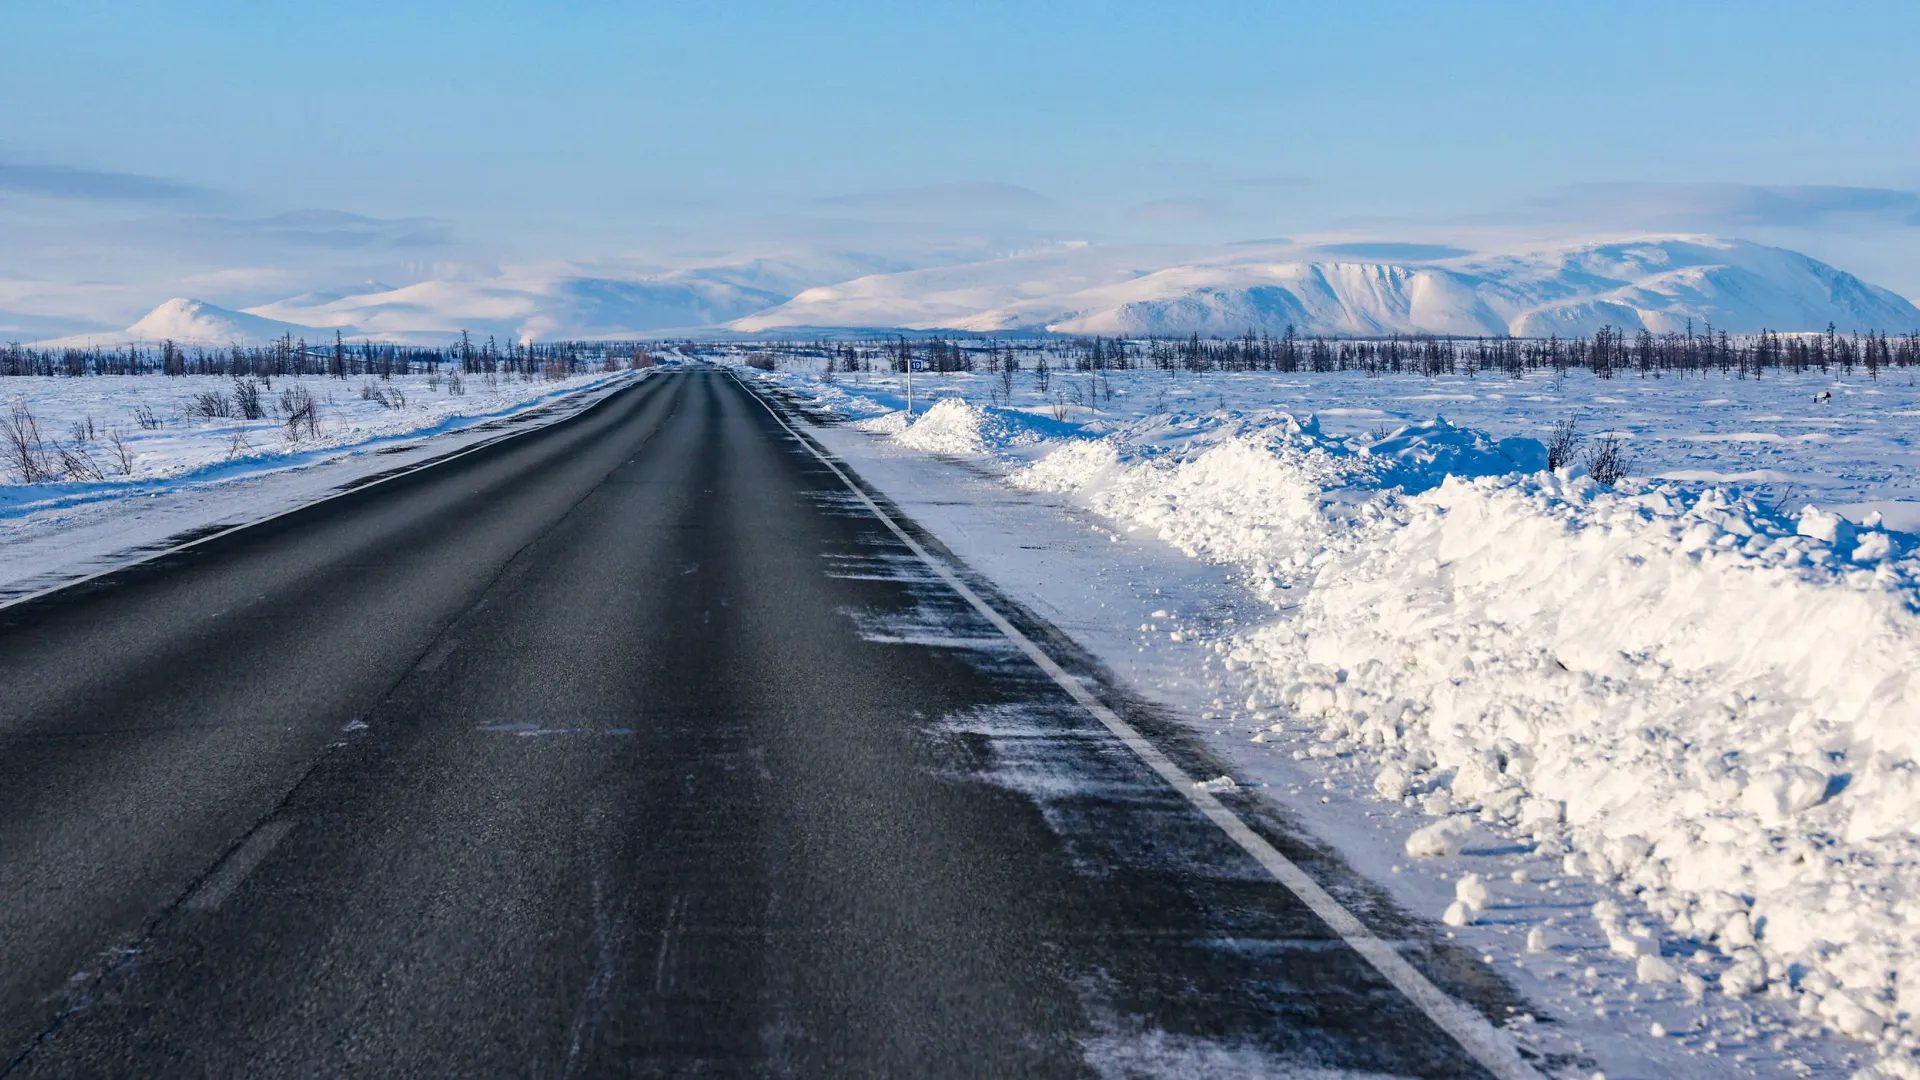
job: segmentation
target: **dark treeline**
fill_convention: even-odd
[[[490,337],[483,345],[462,334],[462,341],[440,348],[343,341],[337,334],[334,342],[315,345],[288,336],[267,345],[181,348],[170,341],[150,346],[41,349],[16,345],[0,346],[0,376],[206,375],[265,378],[284,376],[377,377],[457,371],[468,374],[556,378],[649,363],[643,344],[630,342],[498,343]]]
[[[1605,327],[1587,338],[1468,338],[1425,335],[1362,339],[1248,333],[1236,338],[990,338],[892,337],[857,340],[759,343],[754,352],[769,364],[779,357],[823,361],[831,371],[1007,372],[1152,370],[1407,373],[1433,376],[1588,371],[1600,377],[1715,372],[1758,378],[1769,372],[1866,372],[1920,366],[1920,333],[1841,333],[1830,326],[1825,332],[1736,334],[1713,330],[1632,334]],[[379,377],[452,371],[551,378],[650,363],[645,342],[477,343],[465,336],[443,348],[335,341],[316,345],[287,337],[263,346],[181,348],[175,345],[42,349],[12,345],[0,347],[0,376],[186,375]],[[688,356],[728,354],[739,346],[687,341],[673,347]]]
[[[961,339],[888,337],[865,340],[764,343],[761,355],[825,360],[833,371],[933,371],[1076,371],[1139,370],[1409,373],[1433,376],[1588,371],[1599,377],[1715,372],[1755,378],[1770,372],[1864,372],[1875,377],[1881,369],[1920,366],[1920,331],[1897,335],[1876,332],[1843,334],[1830,326],[1825,332],[1736,334],[1708,329],[1655,334],[1643,329],[1632,335],[1607,327],[1586,338],[1468,338],[1425,335],[1354,339],[1248,333],[1238,338],[1187,338]],[[691,352],[721,351],[721,346],[690,346]]]

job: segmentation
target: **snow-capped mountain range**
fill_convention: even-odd
[[[293,336],[432,343],[467,332],[510,339],[622,339],[692,332],[757,334],[896,329],[1135,336],[1261,332],[1361,336],[1428,333],[1467,336],[1587,335],[1603,326],[1659,332],[1709,326],[1735,332],[1825,329],[1906,332],[1920,328],[1920,309],[1907,299],[1797,252],[1743,241],[1687,236],[1592,243],[1516,253],[1482,254],[1410,245],[1302,245],[1281,241],[1196,250],[1068,244],[956,265],[855,274],[859,263],[843,259],[816,266],[755,262],[630,277],[599,276],[563,267],[299,296],[235,311],[182,297],[167,301],[122,333],[83,335],[91,343],[130,340],[223,344]]]

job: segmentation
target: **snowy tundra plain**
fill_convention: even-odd
[[[247,420],[235,402],[236,380],[222,376],[9,377],[0,381],[0,435],[8,435],[0,461],[0,597],[15,595],[114,565],[175,537],[253,521],[318,498],[373,474],[399,469],[585,406],[635,376],[633,372],[573,375],[563,379],[470,375],[450,382],[447,373],[368,378],[278,377],[258,386],[261,416]],[[40,482],[25,483],[9,433],[29,427],[49,476]],[[311,414],[288,415],[310,400]]]
[[[1142,690],[1185,714],[1240,772],[1234,782],[1281,789],[1320,835],[1494,962],[1553,1017],[1516,1017],[1509,1029],[1558,1061],[1607,1064],[1615,1075],[1920,1075],[1920,589],[1920,489],[1913,465],[1920,390],[1904,369],[1869,378],[1695,376],[1636,378],[1128,372],[1052,375],[916,374],[910,421],[902,375],[800,369],[743,372],[831,423],[821,438],[970,561],[1068,628]],[[1633,461],[1627,478],[1600,485],[1580,462],[1548,471],[1545,444],[1569,417],[1592,445],[1614,433]]]

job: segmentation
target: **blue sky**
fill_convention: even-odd
[[[236,296],[329,276],[427,274],[442,266],[547,258],[682,261],[793,244],[915,257],[931,249],[1063,239],[1214,242],[1273,236],[1465,244],[1489,234],[1692,229],[1793,244],[1910,294],[1920,293],[1920,79],[1910,57],[1920,18],[1918,3],[767,4],[465,3],[0,3],[0,283],[0,307],[31,307],[32,283],[225,279]],[[269,265],[284,272],[272,282],[244,271]]]

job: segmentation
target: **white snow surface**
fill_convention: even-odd
[[[1114,396],[1086,393],[1096,407],[1003,407],[997,378],[915,376],[940,401],[906,426],[896,377],[788,373],[765,377],[911,451],[965,460],[1011,489],[1062,499],[1123,537],[1144,536],[1231,573],[1246,601],[1239,617],[1208,623],[1169,608],[1142,614],[1140,647],[1201,649],[1213,666],[1204,726],[1231,724],[1260,749],[1310,764],[1326,787],[1409,816],[1389,855],[1458,864],[1477,848],[1526,853],[1534,880],[1583,881],[1593,897],[1583,930],[1535,918],[1519,937],[1551,955],[1570,931],[1627,966],[1619,994],[1706,1002],[1696,1020],[1656,1020],[1724,1046],[1754,1029],[1752,994],[1793,1006],[1781,1046],[1814,1046],[1823,1032],[1866,1044],[1832,1057],[1906,1068],[1920,1014],[1920,537],[1885,527],[1913,505],[1905,439],[1920,400],[1904,375],[1875,386],[1830,379],[1523,380],[1118,374]],[[1537,434],[1565,412],[1638,421],[1663,437],[1630,442],[1652,468],[1676,459],[1675,479],[1631,477],[1609,489],[1576,465],[1549,473]],[[1484,921],[1485,883],[1448,891],[1431,913],[1464,933]],[[1755,448],[1794,448],[1760,491],[1718,479],[1755,476]],[[1495,433],[1405,414],[1444,405],[1485,420]],[[1332,431],[1305,407],[1317,404],[1343,425],[1368,419],[1375,429]],[[1839,406],[1817,413],[1813,392],[1828,387]]]
[[[395,469],[576,410],[637,376],[631,372],[575,376],[557,381],[467,375],[463,393],[452,393],[446,380],[416,374],[385,379],[274,378],[262,395],[271,410],[264,419],[202,418],[188,413],[196,394],[232,394],[234,379],[215,376],[10,377],[0,381],[0,411],[22,406],[33,415],[44,442],[85,452],[105,478],[27,484],[0,460],[0,597],[16,595],[114,565],[179,534],[245,523],[315,499],[367,474]],[[318,431],[290,430],[276,411],[282,392],[307,389],[319,404]],[[126,442],[132,473],[123,475],[111,440],[116,433]],[[135,410],[151,409],[153,427],[141,427]],[[82,439],[73,430],[92,421],[92,436]]]
[[[1225,335],[1251,332],[1371,336],[1426,333],[1471,336],[1587,336],[1602,327],[1662,332],[1711,326],[1734,332],[1816,330],[1833,323],[1843,330],[1905,331],[1920,328],[1920,312],[1907,299],[1796,252],[1743,241],[1689,236],[1645,238],[1494,255],[1466,254],[1414,262],[1334,260],[1291,244],[1238,246],[1204,253],[1094,247],[1055,248],[958,266],[870,276],[805,291],[778,307],[733,321],[739,331],[766,331],[786,327],[894,327],[980,331],[1044,331],[1082,335]]]

